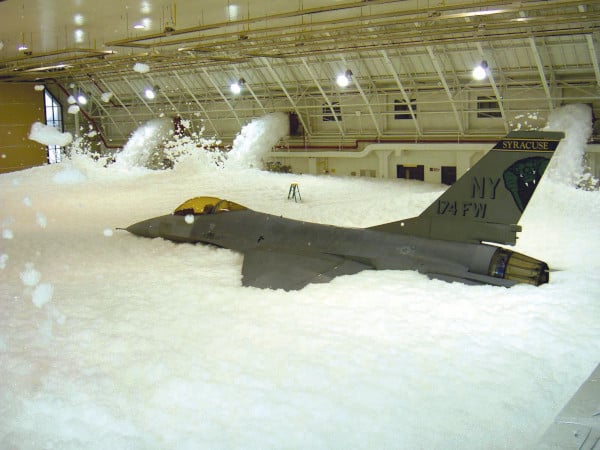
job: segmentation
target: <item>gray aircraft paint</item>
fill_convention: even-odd
[[[178,242],[211,244],[243,253],[242,283],[246,286],[290,290],[303,288],[308,283],[327,282],[336,276],[347,275],[370,269],[416,270],[433,278],[469,283],[508,286],[521,282],[537,285],[548,282],[548,267],[546,263],[484,242],[514,244],[520,227],[516,224],[537,186],[563,134],[558,132],[512,132],[504,138],[473,167],[419,216],[366,229],[339,227],[293,220],[247,209],[203,213],[198,211],[193,216],[173,214],[153,218],[131,225],[126,231],[145,237],[160,237]]]

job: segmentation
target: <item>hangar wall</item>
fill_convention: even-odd
[[[389,108],[400,98],[395,92],[383,95],[367,95],[371,111],[361,96],[348,93],[335,98],[339,109],[338,122],[331,120],[331,112],[323,98],[305,97],[295,105],[310,131],[291,136],[266,160],[290,166],[295,173],[327,174],[342,176],[362,176],[384,178],[410,177],[433,183],[450,182],[462,175],[509,130],[542,128],[547,122],[549,110],[561,105],[549,105],[547,96],[542,86],[513,88],[502,94],[503,117],[492,90],[475,86],[470,86],[457,92],[453,99],[455,113],[444,90],[418,91],[409,97],[414,103],[416,119],[406,112],[402,114]],[[203,112],[194,101],[178,105],[177,111],[170,106],[160,111],[160,115],[168,119],[178,114],[190,121],[193,131],[199,131],[204,127],[203,137],[219,137],[227,146],[246,123],[271,111],[289,111],[289,101],[275,97],[262,100],[260,108],[254,99],[241,97],[230,98],[230,103],[202,103]],[[110,133],[119,134],[115,128],[124,124],[128,115],[139,119],[139,124],[156,117],[148,116],[148,107],[112,109],[112,122],[102,124]],[[590,146],[589,162],[595,176],[600,175],[597,155]],[[577,93],[564,88],[556,97],[567,96],[566,101],[577,103]],[[377,142],[398,141],[390,147]],[[491,100],[483,103],[487,108],[481,109],[481,99]]]
[[[290,166],[293,173],[305,173],[317,175],[327,174],[341,176],[358,176],[382,178],[400,178],[421,180],[430,183],[441,183],[450,184],[463,175],[493,147],[495,141],[475,143],[422,143],[418,144],[404,143],[372,144],[365,147],[362,151],[310,152],[275,151],[268,154],[267,161]],[[596,178],[600,178],[600,144],[588,144],[585,153],[589,170]]]
[[[0,173],[18,170],[44,164],[47,160],[46,147],[28,139],[31,126],[36,121],[45,122],[43,91],[35,91],[32,84],[22,83],[0,83]]]
[[[191,122],[194,130],[198,131],[204,127],[203,137],[216,137],[230,143],[242,127],[253,119],[272,111],[299,112],[308,129],[296,137],[292,136],[291,141],[313,144],[343,144],[360,139],[372,139],[392,137],[421,139],[422,134],[428,137],[444,136],[447,140],[475,136],[499,137],[509,130],[518,127],[543,127],[546,123],[549,106],[543,88],[510,89],[504,96],[502,106],[506,117],[502,118],[493,93],[490,89],[470,88],[458,92],[452,99],[457,111],[455,115],[444,90],[414,92],[410,99],[415,101],[416,121],[405,111],[401,113],[394,111],[395,101],[402,101],[399,94],[367,95],[372,114],[362,97],[358,94],[346,93],[337,97],[335,107],[340,109],[335,121],[323,97],[306,97],[296,104],[297,111],[292,111],[286,98],[269,98],[262,101],[262,108],[258,107],[255,99],[242,97],[229,99],[229,105],[224,102],[202,103],[202,109],[194,102],[158,108],[159,115],[167,118],[178,115]],[[110,120],[105,120],[100,125],[107,138],[116,144],[123,144],[136,127],[149,120],[157,118],[145,105],[127,108],[102,106],[110,111]],[[480,110],[481,98],[489,98],[491,109]]]
[[[460,177],[488,151],[493,147],[494,141],[475,143],[392,143],[367,145],[362,151],[296,152],[277,151],[269,153],[267,160],[290,166],[293,173],[326,174],[341,176],[360,176],[382,178],[397,178],[416,179],[431,183],[445,183],[450,184]]]

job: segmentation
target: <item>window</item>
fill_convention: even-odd
[[[341,110],[341,106],[340,108],[339,102],[333,102],[331,107],[327,104],[323,105],[322,112],[323,121],[334,121],[337,119],[338,122],[342,121]]]
[[[477,99],[477,118],[502,118],[499,108],[498,100],[494,97],[483,96],[479,96]]]
[[[416,110],[417,108],[416,103],[416,99],[410,99],[410,109],[409,104],[404,101],[399,100],[395,99],[394,102],[394,120],[403,120],[412,119],[410,112],[411,107],[416,119]]]
[[[52,94],[45,90],[44,101],[45,105],[46,125],[57,128],[61,132],[63,132],[62,106]],[[61,161],[61,147],[56,145],[48,145],[47,151],[48,163],[53,164]]]

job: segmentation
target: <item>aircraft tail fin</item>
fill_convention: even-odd
[[[450,187],[418,217],[376,226],[370,229],[388,232],[407,234],[436,239],[478,243],[484,241],[515,245],[516,241],[516,233],[522,229],[517,224],[537,186],[564,133],[560,132],[525,131],[513,131],[502,139],[464,175]]]

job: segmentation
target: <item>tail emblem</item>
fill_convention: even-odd
[[[504,185],[511,194],[519,210],[523,212],[532,196],[539,182],[549,163],[549,159],[542,157],[531,157],[515,161],[503,174]]]

